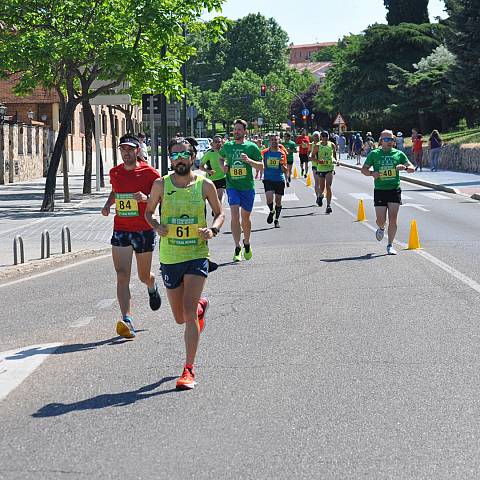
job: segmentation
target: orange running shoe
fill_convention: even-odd
[[[198,319],[200,330],[202,333],[204,329],[206,324],[206,320],[205,316],[209,306],[209,300],[204,297],[200,298],[200,299],[198,303],[197,310]]]
[[[180,390],[189,390],[194,388],[196,384],[195,379],[195,375],[192,370],[188,369],[190,368],[185,367],[182,374],[178,379],[176,383],[176,388]]]

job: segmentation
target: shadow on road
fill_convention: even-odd
[[[361,256],[347,257],[331,259],[321,259],[321,262],[332,263],[334,263],[346,261],[356,261],[371,260],[373,259],[382,257],[388,255],[386,254],[377,254],[369,253]]]
[[[54,417],[77,411],[98,409],[110,407],[120,407],[129,405],[141,400],[169,393],[178,392],[177,388],[172,388],[155,392],[148,393],[165,383],[176,379],[177,377],[168,376],[163,378],[159,381],[132,391],[108,394],[103,394],[90,398],[69,404],[57,403],[51,403],[42,407],[36,412],[32,414],[32,417],[39,418]]]
[[[60,346],[54,351],[48,354],[54,355],[58,355],[91,350],[104,345],[119,345],[131,340],[118,336],[109,339],[96,342],[82,344],[82,343],[63,345]],[[40,354],[45,354],[45,348],[39,347],[20,351],[11,356],[5,357],[6,360],[20,360]],[[145,330],[136,330],[137,334]]]

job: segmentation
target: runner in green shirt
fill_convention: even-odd
[[[242,229],[244,236],[244,250],[243,255],[246,261],[252,259],[252,252],[250,244],[251,226],[250,216],[253,209],[255,194],[254,182],[252,168],[263,171],[263,164],[261,152],[257,145],[249,141],[244,141],[247,130],[247,122],[239,119],[234,121],[234,141],[226,142],[220,150],[220,164],[226,173],[227,195],[231,211],[231,227],[235,245],[235,250],[233,261],[237,262],[241,260],[241,250],[240,242]],[[240,225],[240,215],[242,220]]]
[[[334,170],[334,161],[336,161],[336,148],[333,142],[329,141],[329,135],[328,131],[322,131],[320,135],[320,141],[316,147],[317,168],[315,174],[318,179],[320,196],[317,200],[317,204],[321,206],[323,202],[323,192],[326,188],[326,195],[327,205],[325,213],[328,214],[332,213],[331,202],[332,196],[332,192],[331,188],[333,180]]]
[[[178,389],[192,389],[196,384],[195,380],[194,365],[200,334],[205,325],[205,316],[209,303],[202,295],[209,269],[208,264],[209,247],[207,242],[217,235],[224,221],[224,211],[218,199],[215,187],[211,181],[192,172],[194,161],[194,148],[185,138],[173,138],[168,145],[168,151],[174,172],[159,179],[154,182],[145,212],[145,218],[160,236],[160,255],[161,271],[167,294],[176,323],[185,326],[184,336],[186,351],[186,359],[183,371],[176,384]],[[214,213],[212,227],[207,226],[205,211],[205,200],[209,203]],[[157,205],[161,205],[160,223],[155,217]]]
[[[294,162],[294,155],[297,151],[297,147],[296,143],[291,140],[291,135],[288,131],[284,135],[284,141],[282,143],[285,148],[287,152],[287,173],[286,186],[288,187],[290,186],[292,170]]]
[[[401,206],[401,193],[399,172],[403,170],[409,173],[413,173],[415,169],[403,152],[392,147],[395,145],[395,138],[391,130],[385,130],[381,133],[380,140],[380,147],[371,151],[368,155],[361,170],[362,174],[374,177],[374,202],[376,213],[376,221],[378,228],[376,232],[376,238],[379,242],[383,239],[387,215],[388,210],[388,234],[387,255],[396,255],[396,251],[393,246],[393,242],[397,231],[397,220],[400,204]],[[373,171],[369,169],[373,166]]]
[[[219,135],[214,135],[212,143],[212,149],[206,152],[202,158],[200,164],[200,169],[206,172],[208,177],[214,184],[217,189],[217,192],[220,203],[222,203],[223,197],[226,187],[226,176],[219,162],[220,156],[219,151],[223,144],[222,137]]]

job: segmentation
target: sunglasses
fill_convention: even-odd
[[[395,139],[391,137],[384,137],[380,140],[387,142],[393,142]]]
[[[182,151],[178,152],[172,152],[170,156],[170,157],[172,160],[176,160],[180,158],[185,159],[190,158],[191,154],[191,152],[189,151]]]

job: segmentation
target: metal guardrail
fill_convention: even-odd
[[[68,226],[63,226],[62,229],[61,233],[62,249],[62,254],[66,253],[65,245],[66,247],[65,242],[67,242],[68,252],[72,251],[70,230]]]
[[[48,230],[44,230],[42,233],[41,240],[41,259],[48,258],[50,258],[50,236]],[[45,255],[46,252],[46,257]]]
[[[13,244],[14,265],[18,265],[18,257],[17,246],[19,247],[20,251],[20,263],[24,263],[25,262],[24,253],[24,246],[22,237],[20,235],[16,235],[13,242]]]

